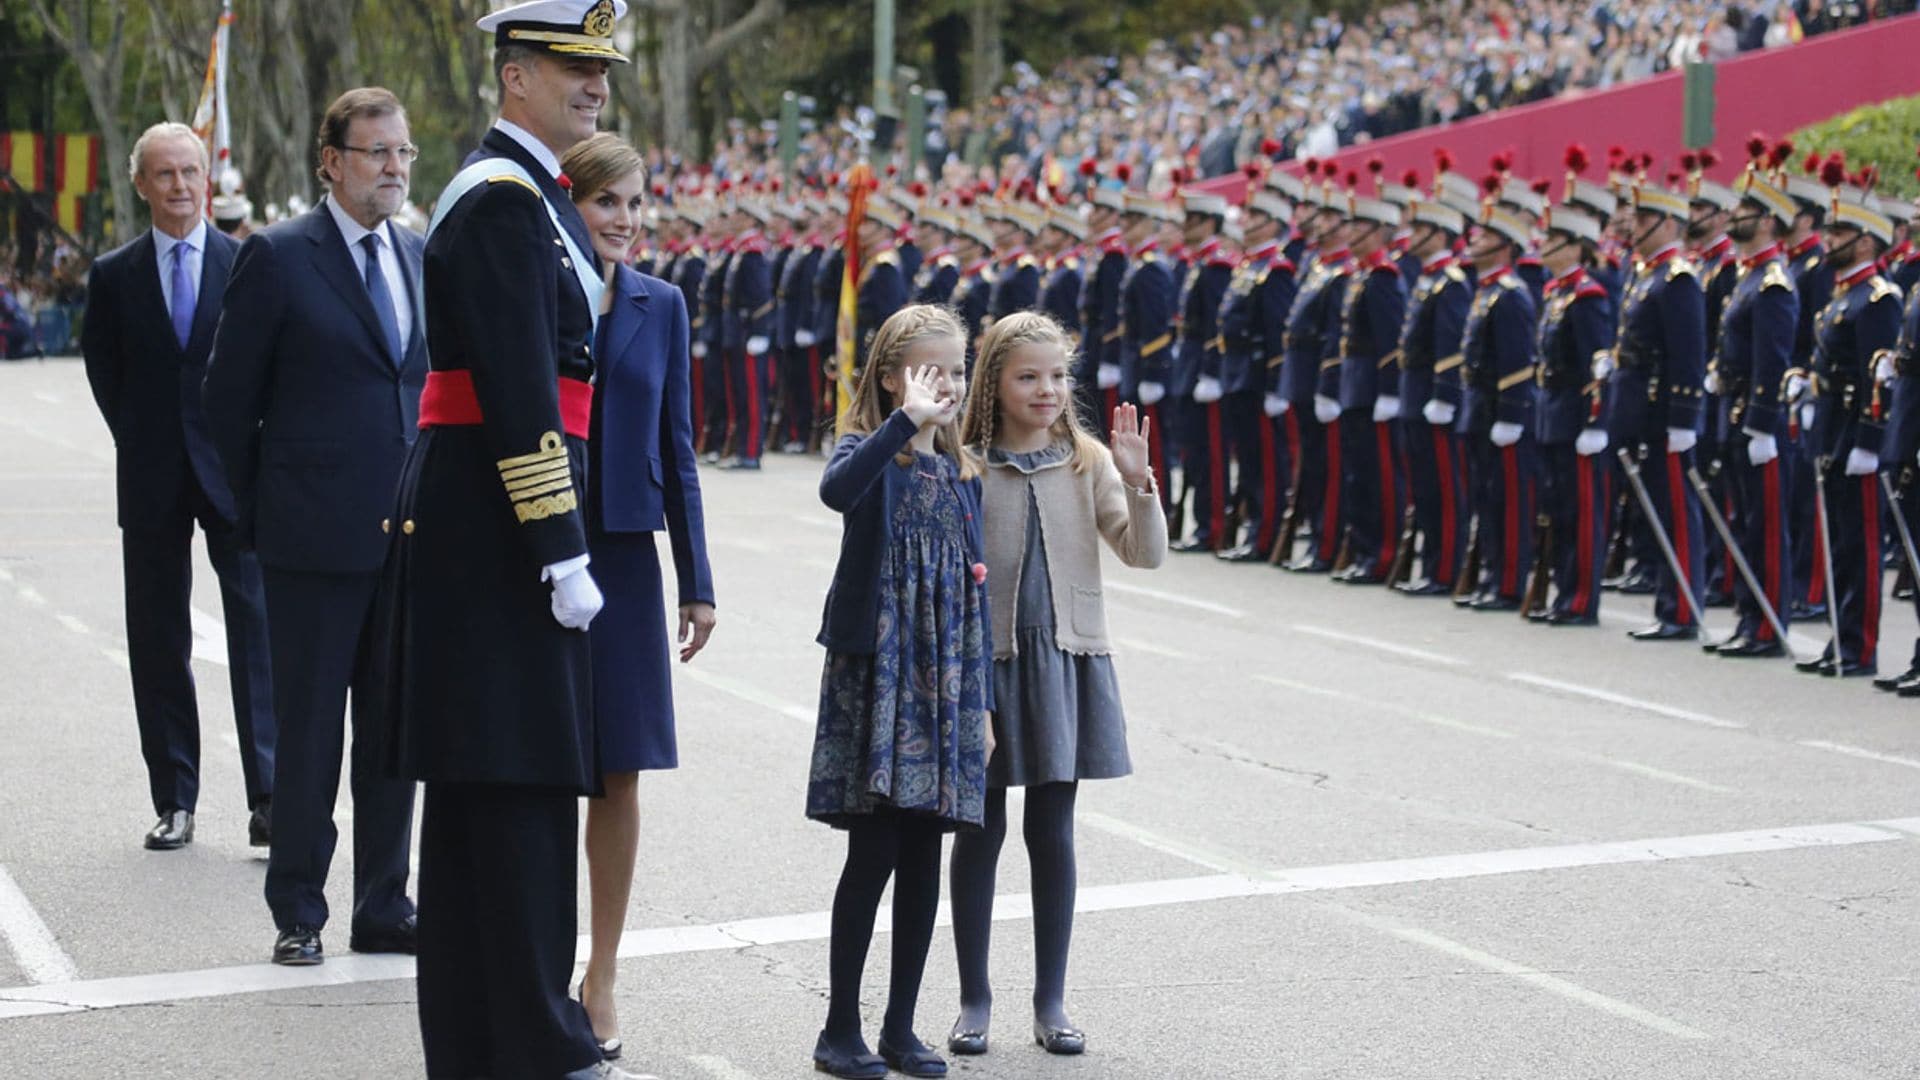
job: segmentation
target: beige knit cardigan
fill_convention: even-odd
[[[1168,551],[1168,528],[1156,491],[1138,492],[1126,486],[1103,446],[1096,462],[1077,474],[1068,461],[1027,474],[1008,464],[992,464],[984,472],[983,524],[995,660],[1012,657],[1017,651],[1014,632],[1021,565],[1025,553],[1029,484],[1037,502],[1051,588],[1058,648],[1073,654],[1110,654],[1097,537],[1103,537],[1124,564],[1138,568],[1157,568]]]

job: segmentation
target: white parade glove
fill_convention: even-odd
[[[691,353],[694,358],[703,358],[707,356],[708,350],[706,343],[696,341],[691,344]]]
[[[1102,363],[1097,366],[1096,373],[1096,386],[1101,389],[1110,389],[1118,386],[1121,378],[1121,370],[1118,365],[1110,363]]]
[[[795,342],[797,346],[804,348],[811,347],[816,344],[817,340],[816,336],[809,330],[805,329],[799,329],[795,331]]]
[[[1331,423],[1339,418],[1341,410],[1337,400],[1326,395],[1316,394],[1314,398],[1314,411],[1316,419],[1323,424]]]
[[[1263,403],[1263,412],[1270,418],[1276,418],[1285,414],[1290,409],[1290,402],[1283,396],[1277,393],[1269,393],[1264,396]]]
[[[1716,371],[1708,371],[1703,384],[1703,388],[1707,394],[1718,395],[1722,393],[1722,383]]]
[[[1848,476],[1865,476],[1877,472],[1879,467],[1879,458],[1877,454],[1855,446],[1850,452],[1844,467],[1844,473]]]
[[[1799,416],[1802,429],[1810,432],[1815,424],[1817,413],[1814,405],[1810,403],[1800,406]]]
[[[551,610],[556,621],[566,628],[585,631],[592,620],[604,606],[604,600],[601,592],[586,569],[582,568],[552,580]]]
[[[1576,454],[1583,457],[1590,457],[1605,450],[1610,442],[1608,433],[1604,428],[1590,427],[1582,430],[1576,438],[1574,445]]]
[[[1874,370],[1876,382],[1888,383],[1894,380],[1896,374],[1894,364],[1892,351],[1883,351],[1876,360]]]
[[[1197,403],[1208,404],[1219,401],[1223,395],[1222,386],[1219,379],[1208,376],[1201,376],[1197,379],[1193,392],[1193,398]]]
[[[1490,440],[1496,447],[1505,448],[1515,445],[1519,440],[1524,432],[1522,425],[1516,423],[1500,421],[1493,424],[1489,434]]]
[[[769,340],[765,335],[757,335],[749,338],[746,343],[746,351],[749,355],[756,356],[762,355],[768,350]]]
[[[1784,397],[1786,402],[1791,405],[1797,405],[1801,403],[1807,398],[1810,387],[1809,381],[1804,375],[1794,374],[1787,377],[1784,389]]]
[[[1592,376],[1595,381],[1604,381],[1614,372],[1616,365],[1614,350],[1608,349],[1596,353],[1592,362]]]
[[[1693,449],[1697,443],[1698,437],[1697,433],[1691,428],[1677,428],[1669,427],[1667,431],[1667,453],[1683,453]]]
[[[1165,397],[1165,388],[1163,384],[1156,382],[1143,382],[1139,384],[1138,392],[1141,404],[1151,406],[1156,404]]]
[[[1744,433],[1748,435],[1749,439],[1747,451],[1750,463],[1755,467],[1760,467],[1776,459],[1779,454],[1776,436],[1756,432],[1751,429],[1743,428]]]
[[[1422,408],[1422,415],[1430,425],[1438,427],[1448,427],[1453,423],[1456,415],[1456,405],[1436,398],[1428,401]]]
[[[1381,395],[1376,400],[1371,417],[1375,423],[1384,423],[1397,419],[1401,414],[1401,402],[1399,397],[1391,395]]]

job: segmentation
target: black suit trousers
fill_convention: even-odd
[[[352,731],[349,781],[353,800],[353,928],[378,932],[393,927],[413,912],[406,894],[414,784],[392,777],[384,762],[388,740],[376,599],[380,575],[311,573],[264,567],[278,740],[274,779],[273,838],[264,891],[277,927],[324,926],[329,918],[324,886],[338,835],[333,819],[345,741],[345,716],[350,694]]]
[[[147,519],[122,531],[128,652],[137,721],[155,811],[196,810],[199,791],[200,731],[191,657],[191,543],[196,519],[205,534],[210,560],[219,580],[226,631],[230,681],[246,796],[250,807],[272,796],[276,737],[261,570],[252,553],[238,549],[233,531],[192,482],[177,506],[161,520]]]

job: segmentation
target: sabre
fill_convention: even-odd
[[[1884,492],[1896,512],[1892,515],[1911,572],[1919,572],[1911,568],[1920,567],[1920,556],[1916,555],[1915,543],[1909,526],[1902,511],[1903,501],[1896,491],[1889,474],[1881,471],[1879,478]]]
[[[1640,467],[1627,448],[1622,447],[1616,452],[1642,511],[1646,514],[1654,537],[1678,585],[1683,591],[1694,613],[1696,621],[1704,633],[1704,607],[1694,590],[1677,553],[1661,521],[1655,505],[1641,475]]]
[[[1699,496],[1702,506],[1733,559],[1737,569],[1783,647],[1785,655],[1790,659],[1796,659],[1789,644],[1788,631],[1762,586],[1697,468],[1689,465],[1687,472],[1690,482]]]
[[[1825,472],[1831,461],[1831,457],[1821,457],[1815,461],[1816,507],[1822,554],[1822,567],[1831,635],[1832,669],[1823,674],[1837,674],[1842,661],[1841,636],[1838,612],[1839,598],[1835,588],[1835,582]]]

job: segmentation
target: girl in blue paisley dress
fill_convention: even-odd
[[[878,1079],[892,1068],[913,1076],[945,1076],[947,1063],[913,1033],[914,1012],[939,900],[943,836],[956,828],[978,828],[985,818],[986,762],[991,752],[992,652],[980,517],[980,481],[959,447],[954,428],[965,389],[965,333],[947,309],[917,304],[901,310],[879,327],[821,483],[821,500],[844,516],[842,547],[818,639],[827,651],[807,798],[807,816],[848,831],[848,853],[833,904],[830,946],[830,1007],[813,1055],[816,1067],[835,1076]],[[863,1037],[858,992],[879,901],[890,877],[894,879],[892,980],[876,1056]]]

